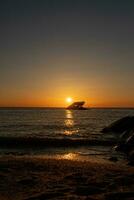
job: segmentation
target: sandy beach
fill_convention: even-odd
[[[26,157],[4,156],[0,158],[0,200],[35,200],[60,199],[64,200],[69,199],[77,199],[86,200],[84,199],[95,200],[99,199],[114,200],[125,199],[132,200],[134,197],[134,168],[130,166],[120,165],[112,163],[101,163],[76,161],[61,159],[63,160],[51,159],[38,158]]]

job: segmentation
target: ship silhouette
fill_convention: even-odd
[[[79,102],[75,102],[68,106],[67,109],[72,110],[85,110],[88,109],[82,106],[86,103],[83,101],[77,101]]]

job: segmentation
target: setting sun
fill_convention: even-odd
[[[66,102],[71,103],[73,101],[71,97],[67,97],[66,100]]]

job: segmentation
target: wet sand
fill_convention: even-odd
[[[39,200],[56,199],[65,200],[69,199],[72,200],[79,199],[83,200],[87,199],[91,200],[100,199],[113,200],[126,199],[130,200],[134,199],[134,167],[120,165],[109,163],[104,163],[86,162],[67,160],[48,159],[27,157],[4,156],[0,158],[0,200]]]

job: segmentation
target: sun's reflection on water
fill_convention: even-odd
[[[64,134],[70,136],[68,135],[72,135],[76,133],[78,131],[73,129],[74,127],[74,119],[72,111],[68,110],[66,110],[66,111],[65,115],[66,113],[66,118],[64,122],[66,127],[64,131]]]
[[[68,135],[73,135],[79,132],[77,131],[79,130],[66,130],[65,129],[64,134],[70,136]]]
[[[68,127],[72,127],[74,124],[73,115],[72,111],[68,110],[66,110],[66,116],[65,125]]]
[[[61,159],[72,160],[77,160],[78,159],[77,156],[78,158],[77,154],[73,153],[67,153],[65,154],[56,156],[58,157],[56,158]]]

